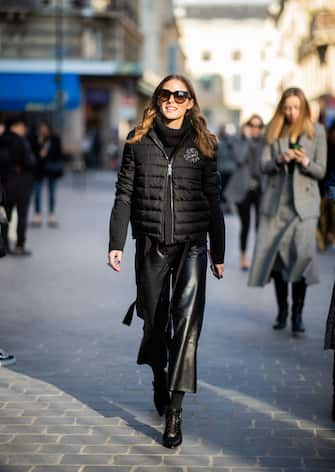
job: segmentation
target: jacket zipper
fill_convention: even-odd
[[[171,218],[171,223],[172,235],[171,240],[173,244],[174,241],[174,209],[173,192],[173,188],[172,179],[173,171],[172,167],[173,159],[168,164],[168,177],[170,184],[170,198]]]
[[[156,139],[152,136],[151,137],[151,138],[158,148],[160,149],[168,163],[167,172],[166,185],[164,185],[165,193],[169,184],[170,186],[170,199],[171,221],[171,227],[172,225],[171,231],[172,229],[171,240],[173,244],[174,242],[174,214],[173,193],[172,174],[173,172],[172,167],[174,160],[174,156],[173,156],[170,161],[169,158],[166,153],[164,149]],[[164,235],[164,226],[162,223],[162,229]]]

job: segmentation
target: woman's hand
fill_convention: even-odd
[[[295,155],[293,150],[292,149],[288,149],[281,157],[281,161],[284,163],[289,163],[290,161],[295,159]]]
[[[219,279],[223,278],[224,272],[224,264],[211,264],[211,266],[210,267],[213,274],[217,279]]]
[[[294,152],[295,156],[295,160],[304,167],[306,167],[309,165],[310,161],[310,160],[305,153],[304,149],[302,148],[300,149],[295,149]]]
[[[107,263],[111,268],[117,272],[120,272],[121,268],[122,255],[122,251],[118,250],[113,250],[109,252],[108,257],[108,263]]]

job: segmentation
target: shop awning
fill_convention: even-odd
[[[32,110],[54,110],[56,107],[56,94],[57,90],[56,75],[52,73],[0,73],[0,110],[4,110],[9,111],[13,110],[17,111]],[[80,87],[79,76],[76,74],[62,74],[61,79],[61,85],[63,105],[64,109],[73,109],[78,107],[80,103]]]

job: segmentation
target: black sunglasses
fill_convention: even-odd
[[[185,102],[187,98],[191,98],[189,93],[188,91],[178,90],[173,92],[167,89],[161,89],[158,94],[158,98],[161,102],[165,102],[169,100],[172,94],[174,98],[174,99],[177,104],[181,104]]]

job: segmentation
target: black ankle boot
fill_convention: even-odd
[[[277,273],[273,273],[274,284],[275,288],[275,292],[278,308],[278,312],[276,320],[273,326],[273,330],[280,330],[285,328],[288,316],[288,300],[287,302],[288,294],[288,282],[284,281],[280,273],[275,272]]]
[[[168,382],[166,372],[164,375],[157,378],[153,381],[154,395],[154,404],[159,415],[162,416],[165,412],[167,408],[170,403],[170,396],[168,388]]]
[[[286,303],[286,305],[279,307],[279,309],[277,317],[274,326],[273,324],[273,329],[276,330],[280,330],[285,329],[288,316],[288,306]]]
[[[162,443],[164,447],[169,448],[174,448],[178,446],[182,443],[182,433],[181,429],[182,417],[182,409],[178,410],[169,408],[166,413],[166,421],[165,430],[163,435],[163,439]]]
[[[305,328],[303,322],[302,316],[307,286],[304,281],[300,281],[302,282],[297,282],[292,284],[292,297],[293,301],[292,306],[292,334],[297,335],[305,332]]]

